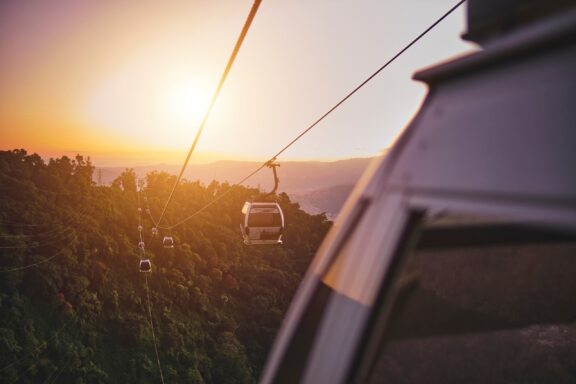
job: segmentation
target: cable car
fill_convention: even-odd
[[[574,381],[576,346],[574,291],[576,227],[576,110],[573,103],[576,98],[576,8],[572,2],[467,0],[469,28],[465,35],[483,48],[414,75],[430,87],[421,107],[387,154],[368,167],[351,194],[315,256],[285,316],[260,378],[260,384],[366,383],[527,382],[538,376],[540,382]]]
[[[155,236],[158,234],[158,229],[155,227],[153,227],[152,230],[152,235]]]
[[[165,236],[163,239],[163,244],[164,248],[174,248],[174,241],[173,237],[169,236]]]
[[[139,271],[142,272],[147,273],[151,272],[151,261],[148,259],[141,259],[139,265]]]
[[[144,229],[143,228],[140,224],[138,227],[138,231],[140,232]]]
[[[245,245],[264,244],[282,244],[282,235],[284,227],[284,217],[283,212],[280,206],[277,202],[246,202],[242,209],[242,221],[240,226]]]
[[[141,250],[144,250],[145,249],[145,245],[143,241],[140,241],[138,244],[138,248]]]
[[[242,220],[240,226],[245,245],[262,244],[282,244],[282,235],[284,227],[284,216],[281,207],[277,202],[263,201],[258,202],[246,201],[242,209]],[[275,157],[266,163],[266,166],[272,169],[274,180],[274,187],[272,191],[265,195],[264,199],[274,195],[278,187],[279,181],[276,170],[280,165],[275,162]]]

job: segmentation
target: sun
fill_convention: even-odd
[[[211,96],[210,88],[203,76],[193,77],[183,71],[159,71],[150,65],[142,66],[141,64],[123,68],[112,74],[97,85],[88,99],[85,117],[90,126],[97,127],[101,133],[132,146],[162,149],[182,149],[190,142],[198,128],[207,110]]]
[[[204,88],[194,84],[179,84],[168,88],[163,99],[163,113],[167,121],[179,126],[186,124],[189,126],[198,126],[201,122],[207,110],[209,101],[209,94]]]

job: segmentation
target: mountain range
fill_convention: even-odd
[[[331,220],[335,217],[356,182],[373,158],[355,158],[329,162],[313,161],[296,161],[282,162],[277,170],[280,182],[277,192],[285,192],[295,201],[301,204],[302,208],[308,212],[314,214],[325,212]],[[206,185],[213,180],[235,184],[257,169],[263,163],[246,161],[230,161],[226,160],[205,164],[193,164],[188,166],[183,177],[189,180],[197,180]],[[274,183],[272,171],[268,169],[263,169],[244,183],[245,186],[260,187],[263,191],[272,190]],[[126,169],[125,167],[98,167],[94,175],[95,182],[99,184],[108,185]],[[163,164],[143,166],[133,168],[138,177],[144,177],[148,172],[158,171],[176,174],[180,171],[180,166]]]

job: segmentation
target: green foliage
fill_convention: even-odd
[[[171,232],[177,244],[174,249],[163,249],[161,239],[168,232],[151,237],[152,224],[146,209],[157,219],[175,180],[174,176],[157,172],[147,174],[145,192],[138,194],[135,172],[129,168],[108,187],[96,186],[92,181],[93,165],[83,157],[51,159],[46,163],[37,155],[28,155],[24,150],[0,151],[0,343],[0,375],[2,383],[56,382],[77,383],[158,383],[159,377],[148,314],[144,274],[138,272],[138,250],[139,200],[147,258],[152,259],[153,271],[148,278],[154,323],[163,372],[167,382],[206,383],[252,383],[257,381],[269,349],[294,292],[330,224],[324,215],[307,215],[283,193],[278,197],[287,221],[284,246],[244,246],[238,228],[243,201],[259,195],[258,190],[214,182],[207,186],[187,181],[178,186],[174,200],[167,209],[163,225],[169,225],[181,221],[223,192],[229,191],[226,197]]]

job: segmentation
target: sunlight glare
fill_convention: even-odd
[[[191,84],[184,84],[174,87],[166,94],[165,101],[165,111],[167,119],[178,125],[186,124],[190,126],[196,126],[200,124],[208,106],[208,94],[202,89]]]
[[[182,149],[189,145],[205,114],[211,95],[205,79],[199,76],[193,77],[184,70],[164,69],[160,70],[148,61],[141,60],[118,71],[98,84],[89,98],[87,105],[87,123],[96,124],[103,132],[112,134],[124,141],[128,141],[135,146],[161,150],[172,149]]]

